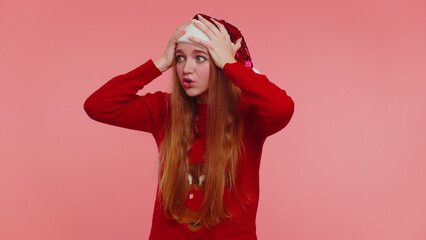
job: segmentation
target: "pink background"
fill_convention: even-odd
[[[150,230],[156,183],[156,149],[153,137],[146,133],[110,126],[93,121],[84,112],[83,103],[89,95],[114,76],[130,71],[148,60],[160,57],[172,32],[182,22],[199,12],[227,20],[242,30],[257,68],[292,97],[296,105],[294,116],[289,125],[266,141],[261,166],[261,194],[257,222],[258,239],[321,240],[422,240],[426,238],[426,93],[426,4],[424,0],[374,1],[309,0],[297,1],[174,1],[106,1],[0,0],[0,98],[2,110],[0,121],[0,240],[36,240],[147,239]],[[157,79],[141,92],[169,89],[170,71]]]

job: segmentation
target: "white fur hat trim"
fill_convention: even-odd
[[[192,23],[197,20],[194,19],[193,20],[185,29],[185,34],[176,41],[179,42],[185,42],[189,43],[194,44],[206,50],[207,50],[206,47],[203,46],[190,40],[190,39],[187,37],[192,36],[205,41],[209,41],[210,40],[207,35],[206,35],[198,28]],[[200,24],[204,25],[201,21]]]
[[[192,36],[205,41],[209,41],[210,40],[207,35],[206,35],[198,28],[192,23],[199,20],[193,19],[191,23],[185,28],[185,34],[178,39],[177,42],[185,42],[189,43],[194,44],[206,50],[207,50],[207,48],[199,44],[192,41],[187,37]],[[252,68],[254,72],[260,74],[260,73],[257,69],[253,68]],[[198,22],[203,25],[205,25],[200,21]],[[233,45],[235,44],[233,43],[232,43]]]

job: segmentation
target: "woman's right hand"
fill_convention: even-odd
[[[191,20],[187,20],[178,27],[170,38],[167,45],[166,49],[161,57],[155,61],[154,62],[154,63],[161,72],[163,72],[167,70],[171,67],[172,67],[175,55],[176,42],[179,38],[185,34],[185,27],[191,23],[192,22]]]

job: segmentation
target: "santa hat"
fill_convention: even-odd
[[[230,36],[231,43],[235,44],[238,39],[242,38],[241,45],[240,49],[236,52],[235,56],[235,60],[241,63],[248,68],[252,68],[255,73],[261,73],[256,69],[254,68],[247,45],[242,35],[240,30],[231,24],[225,21],[225,20],[213,18],[216,21],[224,25]],[[190,40],[187,36],[193,36],[200,39],[205,41],[209,41],[208,35],[206,35],[198,28],[191,22],[185,29],[186,33],[176,41],[179,42],[187,42],[198,46],[207,50],[205,47]],[[205,19],[212,23],[217,27],[215,23],[212,21],[210,16],[200,13],[199,14]],[[192,18],[198,20],[198,13]],[[199,23],[203,24],[202,22]]]

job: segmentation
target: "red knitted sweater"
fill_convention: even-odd
[[[263,144],[267,136],[275,133],[285,127],[291,119],[294,109],[294,102],[284,91],[269,81],[265,75],[256,73],[239,62],[225,64],[223,70],[228,79],[242,90],[242,100],[240,108],[242,112],[244,128],[243,141],[245,151],[244,158],[239,159],[238,174],[237,182],[242,189],[253,197],[253,201],[244,209],[232,203],[225,187],[224,202],[227,209],[235,216],[230,220],[223,221],[210,230],[203,226],[195,226],[188,219],[182,222],[166,217],[159,201],[157,183],[157,195],[153,212],[152,225],[149,240],[196,239],[208,240],[209,239],[231,240],[256,239],[256,217],[259,195],[259,168]],[[97,121],[112,125],[151,133],[155,139],[158,147],[160,146],[163,136],[169,98],[170,94],[162,92],[149,93],[142,96],[137,95],[138,91],[162,73],[151,59],[130,72],[114,77],[91,95],[84,103],[84,108],[89,117]],[[198,104],[199,133],[195,138],[189,159],[190,163],[190,175],[188,179],[191,189],[186,200],[186,206],[189,213],[196,212],[199,208],[203,198],[202,188],[203,176],[197,176],[197,170],[203,162],[203,157],[205,150],[205,121],[206,105]]]

